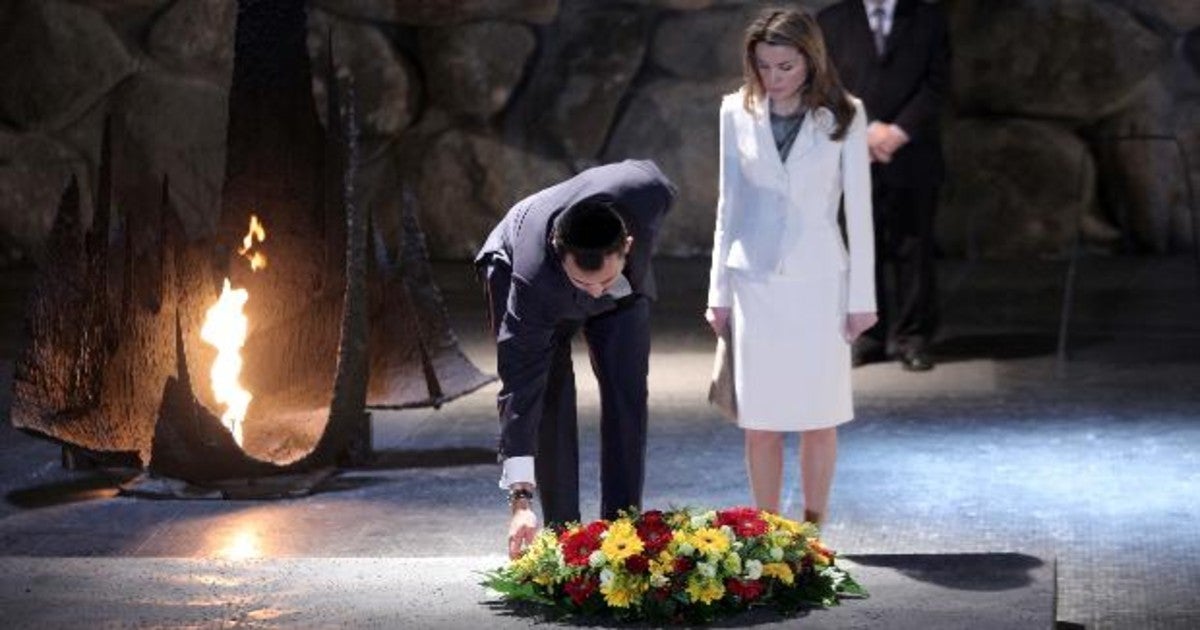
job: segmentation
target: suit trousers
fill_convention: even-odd
[[[938,191],[936,187],[895,187],[878,181],[873,188],[874,223],[876,235],[876,286],[879,323],[864,335],[866,344],[878,344],[890,355],[908,350],[923,350],[930,344],[938,326],[940,313],[936,285],[934,223],[937,207]]]
[[[622,508],[640,507],[643,493],[648,413],[648,377],[650,346],[650,299],[638,293],[618,300],[615,309],[583,319],[564,319],[557,324],[552,339],[552,356],[546,380],[535,458],[535,477],[544,520],[549,525],[582,521],[579,502],[579,445],[575,379],[571,348],[572,339],[581,328],[588,350],[592,370],[598,381],[601,405],[600,432],[601,518],[615,519]],[[486,272],[492,332],[496,333],[506,306],[511,272],[502,263],[493,265]]]

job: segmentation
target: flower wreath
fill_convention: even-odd
[[[755,606],[769,605],[788,615],[805,608],[835,606],[843,596],[866,597],[868,592],[835,562],[835,554],[820,542],[815,526],[744,506],[716,511],[695,511],[685,508],[668,511],[624,512],[615,521],[597,521],[541,531],[523,555],[503,567],[484,574],[484,584],[510,602],[533,602],[561,614],[610,615],[619,619],[670,622],[705,622]]]

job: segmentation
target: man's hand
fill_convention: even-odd
[[[853,343],[861,334],[875,325],[878,320],[877,313],[873,312],[858,312],[847,314],[843,334],[847,343]]]
[[[870,156],[873,161],[884,163],[890,162],[895,152],[908,143],[909,137],[905,131],[897,125],[875,121],[868,126],[867,135]]]
[[[525,506],[514,509],[509,525],[508,548],[510,560],[519,558],[533,541],[540,529],[538,517],[531,507]]]
[[[883,147],[888,135],[887,124],[876,121],[869,124],[867,131],[867,139],[870,156],[872,161],[886,163],[890,161],[891,155],[884,152]]]
[[[716,335],[720,336],[726,332],[728,328],[728,321],[730,313],[730,307],[707,307],[705,314],[705,318]]]

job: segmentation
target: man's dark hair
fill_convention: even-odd
[[[580,268],[587,271],[594,271],[602,268],[604,257],[622,252],[628,233],[625,223],[615,208],[615,204],[609,201],[588,200],[576,204],[566,209],[555,221],[552,236],[552,243],[561,261],[569,253]]]

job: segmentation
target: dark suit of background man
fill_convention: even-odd
[[[650,300],[657,296],[650,261],[655,238],[674,197],[674,187],[652,161],[629,161],[595,167],[518,202],[494,229],[476,258],[476,266],[485,274],[502,389],[498,397],[500,420],[501,487],[509,490],[513,510],[509,533],[509,553],[515,556],[537,531],[537,518],[529,507],[535,481],[547,525],[579,520],[578,440],[571,338],[582,328],[601,396],[601,517],[615,519],[619,510],[641,504],[646,443]],[[597,249],[616,243],[616,251]]]
[[[845,87],[864,101],[869,121],[868,137],[873,163],[872,173],[876,239],[879,324],[860,339],[854,350],[856,364],[896,355],[908,370],[927,370],[933,365],[927,351],[938,322],[933,231],[939,186],[945,174],[939,135],[939,117],[949,85],[950,53],[947,22],[941,6],[922,0],[844,0],[821,11],[818,17],[832,58]]]

